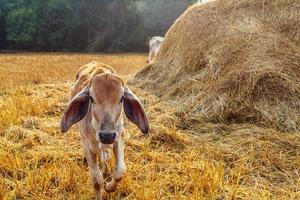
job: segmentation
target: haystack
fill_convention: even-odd
[[[165,100],[176,103],[178,112],[193,120],[215,122],[255,123],[285,131],[300,131],[300,0],[215,0],[207,3],[197,4],[191,7],[176,20],[167,33],[160,51],[154,62],[138,72],[132,82],[150,91]]]

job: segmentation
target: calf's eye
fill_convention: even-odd
[[[120,103],[122,103],[124,98],[124,96],[122,96],[120,100]]]
[[[93,103],[94,103],[94,99],[90,96],[90,102]]]

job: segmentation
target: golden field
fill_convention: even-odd
[[[275,130],[248,124],[222,124],[204,123],[193,128],[193,119],[188,119],[176,114],[176,109],[181,106],[175,102],[164,102],[154,95],[135,87],[131,86],[132,90],[137,94],[145,105],[150,121],[151,129],[148,137],[143,136],[134,125],[126,122],[126,150],[125,157],[128,171],[126,176],[121,182],[117,191],[110,194],[104,193],[104,199],[181,199],[300,199],[300,138],[299,133],[282,133]],[[64,135],[60,133],[59,122],[70,95],[69,89],[74,79],[75,72],[80,66],[94,60],[111,65],[123,79],[129,80],[135,72],[145,66],[146,54],[31,54],[0,54],[0,199],[94,199],[94,192],[90,182],[90,177],[81,152],[79,133],[76,127]]]

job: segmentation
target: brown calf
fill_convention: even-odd
[[[97,158],[99,155],[101,167],[105,165],[106,161],[110,158],[110,149],[113,149],[115,160],[115,165],[112,180],[105,185],[105,191],[110,192],[115,191],[118,183],[124,176],[126,172],[126,166],[124,160],[124,142],[123,111],[129,120],[136,124],[143,133],[147,134],[150,126],[142,105],[139,100],[116,74],[114,70],[108,66],[102,63],[92,62],[80,68],[76,75],[76,80],[73,86],[71,100],[61,120],[61,131],[65,132],[74,124],[79,122],[82,148],[88,164],[93,186],[95,190],[97,199],[101,199],[101,188],[104,183],[102,172],[98,167]]]

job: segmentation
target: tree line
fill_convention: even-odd
[[[147,50],[147,43],[148,39],[155,35],[159,35],[163,36],[173,22],[193,1],[188,0],[0,0],[0,49],[5,50],[47,51],[76,51],[97,52],[104,51],[108,52],[135,51],[143,51]]]

